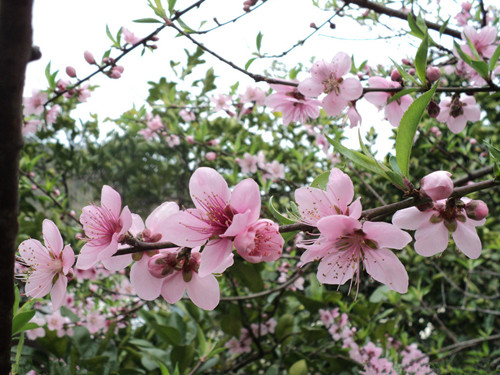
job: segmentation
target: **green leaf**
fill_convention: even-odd
[[[420,28],[417,24],[416,21],[411,13],[409,13],[407,18],[411,32],[413,35],[421,39],[422,39],[425,37],[425,33]]]
[[[203,332],[200,326],[198,324],[197,326],[197,334],[199,350],[202,353],[201,356],[205,356],[206,354],[207,347],[207,343]]]
[[[108,26],[107,24],[106,27],[106,33],[109,38],[113,43],[113,44],[117,44],[117,43],[110,31],[109,27]]]
[[[176,3],[176,0],[168,0],[168,6],[169,14],[172,15],[173,13],[174,7]]]
[[[321,190],[326,190],[327,184],[329,180],[330,171],[327,171],[322,173],[314,179],[310,186],[316,188],[323,189]]]
[[[260,54],[261,45],[263,36],[264,35],[260,32],[259,32],[256,38],[256,42],[257,50]]]
[[[395,157],[391,155],[389,159],[389,164],[390,164],[392,169],[397,173],[398,173],[402,174],[401,169],[400,170],[398,163],[397,165],[397,161]]]
[[[296,222],[284,216],[276,210],[274,206],[273,205],[273,197],[271,196],[268,203],[268,206],[271,212],[275,218],[277,220],[282,224],[293,224]]]
[[[484,61],[473,61],[475,60],[471,61],[470,66],[483,78],[487,80],[489,76],[489,71],[488,64]]]
[[[252,58],[248,60],[245,65],[245,70],[249,70],[248,69],[252,63],[256,60],[256,58]]]
[[[465,36],[467,43],[473,55],[476,60],[482,60],[482,59],[477,50],[475,46],[468,37],[465,33],[463,35]]]
[[[491,156],[495,159],[499,161],[500,161],[500,149],[497,148],[490,143],[486,141],[484,141],[484,143],[488,148]]]
[[[404,176],[409,177],[409,163],[414,137],[421,118],[437,88],[439,81],[434,84],[430,90],[423,94],[413,102],[403,116],[400,123],[396,138],[396,158],[400,169]]]
[[[156,8],[155,13],[157,13],[157,15],[163,18],[166,18],[166,14],[165,9],[164,10],[162,3],[161,5],[161,0],[154,0],[155,4],[156,4]]]
[[[139,19],[133,20],[133,22],[138,23],[163,23],[160,20],[152,18],[141,18],[143,19]]]
[[[489,70],[492,71],[494,70],[497,64],[500,57],[500,44],[499,44],[491,57],[489,63]]]
[[[306,359],[302,359],[294,363],[290,368],[288,372],[288,375],[308,375],[308,371]]]
[[[19,308],[20,295],[19,290],[17,286],[18,285],[14,285],[15,299],[13,307],[13,313],[16,314]]]
[[[356,164],[366,169],[386,178],[388,177],[384,171],[376,161],[360,152],[351,150],[343,146],[336,140],[332,139],[325,135],[330,144],[334,146],[335,150]]]
[[[451,18],[450,16],[441,26],[439,30],[440,37],[443,33],[447,27],[448,24]]]
[[[32,319],[36,312],[35,310],[30,310],[32,311],[27,311],[21,312],[15,315],[12,321],[12,335],[14,335],[18,333],[23,330],[23,327]]]
[[[219,348],[215,348],[210,351],[207,355],[206,358],[208,359],[228,349],[225,347],[221,347]]]
[[[454,45],[455,49],[459,55],[461,59],[469,65],[471,64],[472,58],[462,50],[461,46],[455,41],[454,40]]]
[[[417,92],[421,89],[419,88],[407,88],[398,92],[391,97],[387,100],[387,104],[389,104],[394,101],[400,98],[405,95],[415,92]]]
[[[161,372],[161,375],[171,375],[168,369],[163,363],[159,361],[158,364],[159,367]]]
[[[428,34],[426,33],[417,51],[415,59],[415,67],[418,77],[424,86],[426,82],[426,73],[427,63],[428,47],[429,41]]]

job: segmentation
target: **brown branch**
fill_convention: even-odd
[[[0,69],[1,73],[0,84],[0,124],[1,128],[0,147],[0,230],[2,237],[0,252],[2,259],[0,263],[0,325],[0,374],[5,375],[10,374],[11,338],[14,295],[14,268],[17,236],[18,232],[18,183],[19,159],[23,143],[22,132],[22,114],[23,90],[26,67],[30,59],[32,50],[32,0],[0,0]]]
[[[345,4],[353,4],[357,5],[362,8],[370,9],[377,13],[386,15],[390,17],[398,18],[406,21],[408,17],[408,13],[398,10],[393,9],[367,0],[345,0]],[[455,38],[461,38],[461,33],[457,30],[447,27],[443,30],[443,34],[451,36]],[[436,31],[440,31],[442,26],[436,23],[424,20],[424,21],[428,28]]]

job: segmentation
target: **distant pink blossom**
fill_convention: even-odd
[[[95,310],[86,316],[86,321],[85,319],[84,325],[88,330],[91,334],[97,333],[99,331],[106,327],[106,316],[102,314],[99,310]]]
[[[119,241],[124,234],[128,231],[132,224],[132,217],[129,209],[126,205],[121,211],[121,198],[119,193],[109,186],[104,185],[102,190],[100,207],[94,204],[84,207],[80,219],[85,233],[87,242],[83,247],[78,257],[76,267],[83,269],[88,269],[92,267],[100,260],[107,269],[116,271],[125,267],[131,262],[130,258],[125,256],[112,257],[118,249]]]
[[[60,105],[57,104],[53,106],[46,112],[46,121],[49,126],[53,124],[61,112],[61,109]]]
[[[393,224],[401,228],[411,230],[415,230],[415,242],[414,247],[416,252],[421,255],[428,257],[444,251],[448,245],[450,231],[458,249],[468,257],[472,259],[477,259],[480,255],[482,248],[480,239],[476,232],[475,227],[484,224],[485,219],[479,220],[474,220],[468,217],[464,207],[470,200],[463,198],[459,202],[442,200],[435,203],[432,208],[422,211],[415,207],[406,208],[395,213],[392,220]]]
[[[402,117],[413,101],[410,95],[405,95],[387,104],[389,100],[394,94],[386,92],[369,92],[364,95],[364,97],[367,101],[373,104],[380,110],[385,107],[385,116],[392,126],[398,127]],[[368,79],[369,87],[386,88],[400,87],[399,82],[389,81],[381,77],[372,77]]]
[[[461,97],[456,96],[452,98],[446,97],[439,102],[440,112],[436,119],[440,122],[446,123],[449,129],[456,134],[460,133],[465,127],[468,121],[474,122],[480,120],[480,109],[475,100],[474,97],[465,95]]]
[[[394,225],[382,222],[364,222],[363,224],[354,218],[342,215],[333,215],[321,219],[316,223],[321,235],[312,245],[299,245],[307,250],[301,257],[301,261],[305,262],[312,258],[320,260],[317,275],[318,280],[322,283],[328,284],[343,285],[348,279],[353,281],[359,286],[361,263],[369,274],[376,280],[386,285],[391,289],[401,293],[406,293],[408,288],[408,275],[403,265],[398,258],[389,248],[396,249],[403,249],[411,240],[411,236]]]
[[[23,125],[22,132],[23,136],[26,136],[30,134],[35,134],[38,130],[38,129],[42,124],[41,120],[36,119],[32,119],[32,120],[25,121]]]
[[[354,187],[352,181],[349,176],[337,168],[333,168],[330,172],[329,179],[327,184],[326,191],[319,188],[309,187],[298,188],[295,192],[295,200],[297,203],[302,222],[312,226],[316,226],[319,220],[330,215],[346,215],[358,219],[361,214],[361,204],[359,198],[353,202],[354,194]]]
[[[477,30],[472,26],[465,26],[462,35],[462,39],[466,42],[461,47],[464,52],[473,57],[473,54],[467,42],[467,38],[471,41],[474,46],[481,57],[485,57],[490,58],[494,52],[497,46],[497,43],[495,43],[497,36],[497,29],[493,26],[486,26],[479,30]]]
[[[87,102],[87,99],[91,96],[91,92],[89,88],[89,87],[88,83],[87,85],[83,85],[83,86],[76,89],[77,97],[80,102]]]
[[[121,28],[122,35],[124,38],[125,42],[129,44],[134,45],[141,41],[141,38],[138,37],[133,33],[131,31],[124,27]]]
[[[256,173],[257,171],[257,167],[258,157],[245,152],[243,156],[243,158],[238,158],[236,159],[236,163],[240,166],[242,174],[243,173]]]
[[[236,236],[234,240],[234,245],[239,255],[244,259],[252,263],[275,261],[281,257],[284,243],[284,239],[279,232],[279,225],[267,219],[260,219],[245,229],[246,230]]]
[[[264,171],[263,176],[264,179],[270,179],[274,181],[278,179],[283,179],[285,178],[285,174],[284,165],[275,160],[273,162],[267,163],[262,167],[263,171]]]
[[[46,323],[46,321],[42,316],[37,313],[30,321],[30,323],[34,323],[38,325],[40,327],[29,330],[26,331],[26,335],[29,340],[35,340],[39,337],[44,337],[46,333],[44,327]]]
[[[259,187],[253,179],[246,179],[237,184],[233,191],[230,191],[226,182],[222,176],[212,168],[203,167],[197,169],[191,177],[189,184],[190,195],[196,208],[183,211],[173,215],[164,225],[164,233],[174,243],[180,246],[196,247],[206,244],[202,253],[199,272],[199,277],[204,277],[212,273],[232,255],[233,243],[233,238],[244,231],[251,225],[256,222],[260,215],[261,201]]]
[[[462,10],[457,14],[456,14],[454,18],[456,19],[458,24],[461,26],[466,26],[468,20],[473,17],[470,13],[470,3],[466,2],[462,3]]]
[[[270,85],[277,92],[267,97],[264,104],[272,108],[277,112],[282,112],[283,116],[283,122],[285,126],[292,122],[307,122],[310,118],[315,119],[319,116],[320,112],[319,108],[320,102],[317,100],[308,98],[299,92],[296,87],[284,85]]]
[[[339,115],[347,106],[350,101],[360,98],[363,92],[361,84],[358,78],[350,77],[343,77],[350,72],[351,66],[351,59],[345,52],[338,52],[329,64],[323,60],[315,62],[311,69],[312,77],[301,82],[298,87],[299,92],[310,97],[316,97],[324,93],[326,94],[322,101],[323,108],[328,115],[333,116]]]
[[[217,156],[217,153],[213,152],[207,152],[205,156],[207,160],[208,161],[212,161],[216,160]]]
[[[195,114],[192,112],[185,110],[187,109],[183,109],[179,112],[179,116],[186,122],[191,122],[195,120],[196,118]]]
[[[166,142],[169,147],[172,148],[180,144],[180,137],[174,134],[170,134],[172,135],[168,135],[165,139]]]
[[[249,103],[253,102],[257,105],[263,105],[265,101],[266,97],[266,93],[261,89],[256,87],[248,86],[246,89],[245,93],[240,95],[240,102],[243,103]]]
[[[72,268],[75,258],[73,250],[70,245],[66,245],[63,250],[63,240],[57,227],[51,220],[45,219],[42,224],[45,247],[38,240],[30,239],[24,241],[20,244],[19,249],[23,262],[30,268],[28,272],[28,277],[25,289],[26,295],[35,298],[40,298],[47,295],[50,291],[53,308],[56,311],[62,305],[66,297],[66,291],[68,279],[72,273]]]
[[[71,321],[67,316],[62,317],[60,310],[58,310],[53,313],[45,316],[46,321],[48,329],[55,331],[58,337],[62,337],[67,334],[72,335],[72,329],[67,327],[69,323],[70,325]]]
[[[23,99],[24,111],[25,116],[33,115],[37,115],[37,116],[42,114],[44,110],[44,105],[48,99],[47,93],[36,90],[32,90],[32,97],[26,97]]]
[[[210,100],[215,106],[215,110],[218,111],[222,110],[229,111],[231,102],[232,100],[231,96],[222,94],[219,94],[210,98]]]

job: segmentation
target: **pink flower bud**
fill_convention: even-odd
[[[394,81],[401,81],[402,78],[401,75],[397,69],[394,69],[391,73],[391,80]]]
[[[76,212],[73,210],[72,209],[69,213],[70,216],[75,217],[76,216]]]
[[[475,145],[477,144],[477,140],[475,138],[471,138],[469,141],[469,142],[471,145]]]
[[[121,73],[125,72],[124,71],[124,67],[119,65],[117,65],[113,68],[116,70]]]
[[[29,172],[29,176],[31,177],[35,177],[35,173],[33,172]]]
[[[467,2],[465,2],[461,4],[462,10],[466,12],[469,12],[471,9],[471,4]]]
[[[87,51],[84,52],[84,57],[87,63],[92,65],[95,64],[95,60],[93,54],[91,52]]]
[[[402,61],[403,64],[406,65],[411,66],[412,64],[410,60],[406,58],[403,58]]]
[[[158,41],[159,39],[160,38],[156,35],[153,35],[151,38],[152,41]]]
[[[76,72],[75,68],[71,67],[72,66],[67,66],[66,68],[66,72],[69,77],[75,78],[76,76]]]
[[[434,66],[431,66],[427,68],[426,73],[426,78],[431,82],[437,81],[440,77],[441,76],[441,72],[439,68]]]
[[[60,196],[60,194],[61,194],[59,189],[55,189],[53,192],[56,197]]]
[[[284,243],[283,237],[279,234],[279,225],[267,219],[261,219],[250,226],[242,233],[236,236],[234,240],[234,245],[239,255],[251,263],[256,263],[264,261],[268,262],[278,260],[281,256]]]
[[[435,118],[439,115],[440,111],[440,108],[438,104],[433,100],[431,100],[428,105],[427,108],[428,113],[431,118]]]
[[[185,137],[187,143],[191,144],[191,145],[195,143],[195,140],[193,136],[189,135],[187,137],[186,135],[186,139]]]
[[[37,189],[36,185],[32,185],[31,188],[31,190],[35,191]]]
[[[310,27],[314,29],[317,29],[317,27],[315,23],[313,21],[311,24],[310,22]]]
[[[481,220],[485,218],[488,214],[489,211],[487,206],[483,201],[479,200],[473,200],[469,202],[468,202],[465,207],[467,216],[471,219],[476,220]]]
[[[410,68],[408,71],[409,74],[411,75],[415,75],[416,71],[414,68]]]
[[[210,152],[206,153],[206,159],[209,161],[213,161],[217,158],[217,154],[214,152]]]
[[[453,191],[454,186],[453,182],[450,177],[451,173],[444,171],[436,171],[427,175],[421,179],[420,183],[422,191],[434,201],[445,199],[449,197]]]

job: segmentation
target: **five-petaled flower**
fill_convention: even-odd
[[[22,262],[29,266],[28,274],[28,278],[25,289],[26,295],[35,298],[39,298],[47,295],[50,291],[53,309],[56,310],[62,305],[66,297],[66,291],[68,279],[72,273],[72,269],[75,259],[74,252],[70,245],[66,245],[63,249],[63,240],[59,231],[55,224],[51,220],[45,219],[43,222],[43,235],[45,247],[38,240],[30,239],[23,241],[19,247],[19,251],[22,257]]]

